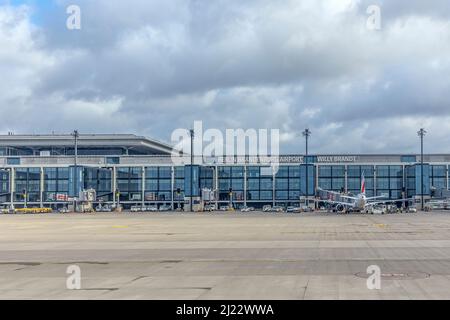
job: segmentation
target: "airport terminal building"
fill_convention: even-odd
[[[77,140],[77,157],[73,135],[0,135],[0,207],[43,206],[57,208],[74,200],[82,189],[95,189],[98,202],[114,204],[119,203],[126,208],[133,205],[164,204],[177,208],[183,206],[187,197],[199,197],[203,188],[214,190],[217,207],[232,202],[235,207],[245,205],[259,207],[266,205],[298,205],[306,196],[313,197],[318,187],[339,192],[359,193],[362,173],[364,173],[367,196],[386,195],[391,199],[402,199],[420,196],[422,188],[420,156],[411,154],[359,155],[313,155],[306,158],[302,155],[280,156],[280,166],[276,174],[256,161],[250,161],[245,157],[237,157],[231,164],[228,158],[227,163],[196,160],[192,166],[190,162],[174,165],[171,157],[172,147],[166,144],[140,136],[119,134],[80,135]],[[424,197],[430,198],[436,189],[448,190],[450,154],[424,155]],[[308,171],[308,183],[305,179]]]

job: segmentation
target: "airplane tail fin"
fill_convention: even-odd
[[[362,173],[361,184],[361,194],[364,194],[364,196],[366,192],[365,191],[365,183],[364,172]]]

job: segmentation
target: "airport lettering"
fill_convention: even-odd
[[[177,315],[203,315],[204,318],[208,317],[211,307],[194,307],[186,306],[184,303],[182,307],[177,307]]]
[[[317,162],[322,163],[333,163],[352,162],[356,162],[357,158],[356,156],[318,156],[317,158]]]

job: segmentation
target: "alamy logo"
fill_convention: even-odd
[[[372,30],[381,30],[381,8],[377,5],[371,5],[367,8],[366,12],[369,16],[367,20],[366,25],[367,29]]]
[[[370,274],[366,282],[367,288],[370,290],[380,290],[381,288],[381,270],[379,266],[375,265],[371,265],[366,269],[367,274]]]
[[[77,265],[71,265],[67,267],[66,273],[69,274],[69,275],[66,281],[66,285],[67,289],[72,290],[80,290],[81,288],[81,268]]]
[[[229,164],[245,162],[256,163],[273,167],[274,172],[278,171],[279,159],[279,145],[280,135],[278,129],[246,129],[226,129],[224,134],[219,129],[208,129],[203,132],[203,123],[200,121],[195,121],[193,131],[186,129],[178,129],[174,130],[171,136],[171,140],[174,146],[174,152],[172,152],[172,160],[175,165],[190,164],[191,147],[193,148],[194,160],[194,164]]]
[[[80,30],[81,28],[81,10],[79,6],[77,5],[71,5],[67,7],[66,12],[69,16],[66,21],[66,25],[67,29],[72,30]]]

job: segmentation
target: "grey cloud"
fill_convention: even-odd
[[[410,1],[401,6],[390,1],[382,3],[383,29],[374,33],[365,28],[366,14],[364,9],[371,1],[354,1],[355,7],[344,1],[288,1],[281,3],[272,1],[78,1],[82,9],[82,31],[65,30],[65,7],[70,1],[59,1],[59,6],[46,17],[40,26],[33,26],[29,18],[14,17],[32,31],[23,33],[22,43],[30,43],[25,51],[9,44],[13,40],[5,38],[12,27],[0,23],[0,46],[8,47],[7,58],[24,57],[7,72],[12,84],[0,86],[1,92],[11,92],[12,85],[21,86],[24,90],[0,101],[0,114],[10,114],[11,121],[2,130],[12,129],[28,131],[37,115],[46,115],[38,128],[41,132],[77,128],[88,132],[135,132],[167,141],[173,129],[191,126],[194,120],[204,120],[205,127],[224,128],[280,128],[287,138],[281,147],[283,152],[301,152],[303,141],[297,135],[306,126],[311,127],[319,144],[313,145],[317,152],[351,152],[414,151],[415,127],[424,124],[433,125],[450,116],[448,92],[450,85],[450,33],[446,3],[437,1],[425,7],[418,1]],[[448,143],[449,129],[439,126],[434,128],[436,136]],[[7,70],[8,65],[4,59],[0,68]],[[444,151],[436,142],[433,150]]]

